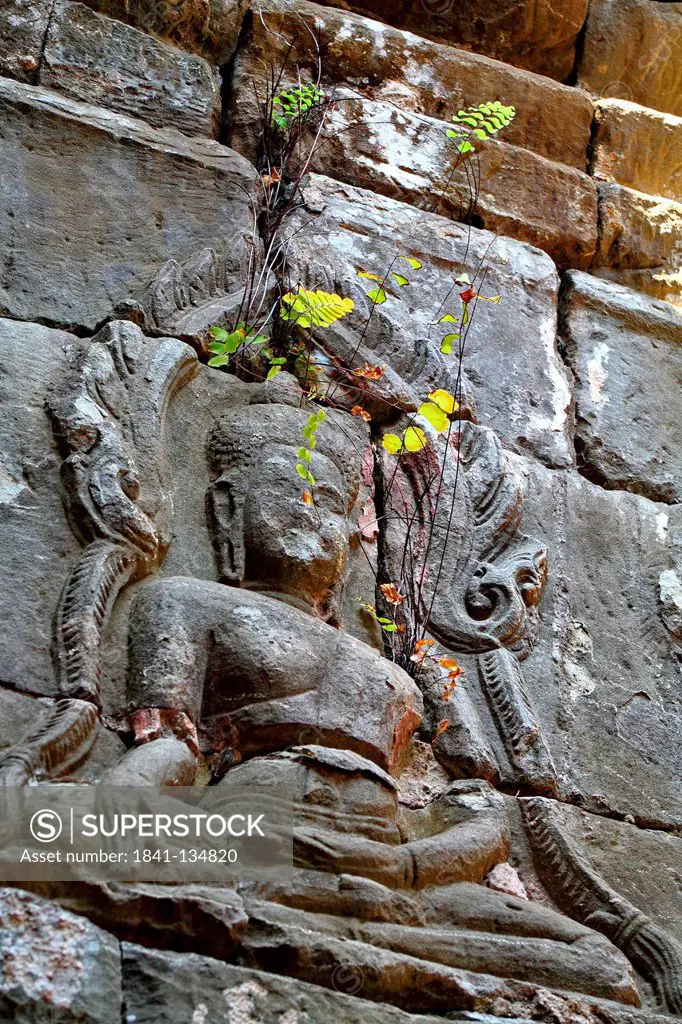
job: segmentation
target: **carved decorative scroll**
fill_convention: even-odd
[[[66,695],[98,702],[100,640],[119,591],[132,579],[148,574],[162,562],[171,538],[172,514],[171,488],[162,448],[162,429],[168,401],[196,373],[197,361],[192,349],[175,339],[148,340],[130,321],[108,323],[82,352],[79,364],[51,407],[57,437],[64,453],[63,474],[66,508],[74,530],[87,544],[65,583],[57,612],[55,646],[60,689]]]
[[[99,726],[97,711],[93,704],[85,701],[64,699],[58,702],[45,712],[34,731],[0,757],[0,785],[24,785],[43,780],[66,777],[87,758],[97,737]]]
[[[460,424],[458,468],[454,458],[447,459],[438,502],[429,507],[416,496],[435,493],[428,480],[441,471],[432,454],[404,457],[397,473],[391,471],[392,487],[389,501],[404,508],[413,502],[419,527],[412,530],[412,545],[424,562],[424,587],[422,615],[428,615],[428,632],[452,653],[475,655],[481,686],[514,773],[514,781],[546,794],[556,791],[556,773],[525,689],[520,662],[532,651],[538,632],[538,607],[547,578],[547,553],[542,545],[521,533],[522,492],[494,432],[466,420]],[[491,765],[484,739],[471,734],[472,708],[467,708],[468,726],[459,721],[455,699],[448,708],[451,736],[441,741],[457,748],[454,760],[479,776],[492,779],[498,773]]]
[[[118,308],[115,314],[129,319],[151,333],[167,332],[183,337],[196,337],[213,324],[226,321],[232,325],[241,306],[244,294],[244,280],[251,280],[252,275],[259,286],[259,299],[266,284],[259,281],[257,270],[245,264],[258,262],[259,253],[251,245],[249,256],[235,260],[232,253],[244,253],[244,245],[228,244],[224,256],[209,247],[194,253],[183,265],[172,259],[164,264],[139,300]]]
[[[531,847],[535,864],[542,881],[558,904],[565,912],[582,923],[603,933],[623,952],[637,969],[652,985],[662,1008],[676,1016],[682,1016],[682,945],[606,884],[564,832],[552,802],[541,798],[520,799],[524,822],[532,840]]]

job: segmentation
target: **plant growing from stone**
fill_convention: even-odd
[[[302,201],[302,182],[317,148],[322,144],[327,117],[336,100],[322,88],[322,60],[316,49],[316,74],[307,79],[289,66],[292,44],[280,68],[270,72],[266,95],[260,100],[262,204],[258,219],[263,258],[251,261],[249,278],[234,328],[213,328],[209,364],[236,372],[249,373],[252,379],[271,379],[287,367],[297,376],[305,399],[333,407],[337,385],[319,383],[323,373],[314,356],[319,335],[355,310],[352,298],[286,280],[287,220]],[[459,466],[458,425],[462,414],[461,369],[466,340],[478,300],[498,303],[501,296],[484,294],[481,267],[472,277],[464,267],[456,275],[430,326],[442,329],[438,348],[445,359],[456,359],[456,383],[453,391],[433,387],[399,430],[382,433],[371,426],[375,446],[379,445],[385,459],[397,461],[384,490],[384,507],[378,517],[381,524],[400,517],[406,536],[398,580],[377,579],[376,603],[361,597],[361,606],[381,627],[389,655],[415,677],[432,660],[445,675],[443,698],[447,700],[461,671],[453,659],[436,658],[425,632],[430,610],[424,607],[424,570],[433,539],[433,520],[421,552],[412,538],[425,502],[437,507],[442,500],[446,460],[455,459],[455,481],[447,517],[449,531],[456,495]],[[383,366],[354,363],[377,310],[411,284],[422,263],[415,255],[396,251],[384,272],[362,267],[356,268],[357,278],[367,283],[368,312],[357,330],[354,351],[344,366],[335,365],[347,391],[355,389],[358,399],[351,413],[373,423],[362,401],[393,403],[383,391]],[[512,124],[516,110],[496,100],[457,110],[444,136],[455,144],[456,159],[450,162],[444,149],[444,163],[451,165],[439,195],[425,197],[425,210],[435,210],[458,167],[464,167],[469,187],[469,207],[463,214],[465,220],[475,211],[480,178],[476,169],[478,146]],[[407,516],[391,505],[395,472],[403,459],[428,458],[432,467],[416,509]],[[301,501],[313,506],[315,481],[311,467],[317,432],[326,415],[323,408],[311,411],[304,428],[294,470],[303,482]],[[473,170],[466,169],[473,157]]]

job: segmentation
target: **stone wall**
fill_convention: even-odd
[[[303,0],[7,0],[0,7],[0,611],[0,781],[26,782],[227,783],[237,767],[305,775],[299,857],[289,889],[40,883],[0,889],[0,1019],[26,1022],[300,1024],[465,1020],[483,1023],[662,1024],[682,1012],[682,4],[665,0],[534,0],[313,3]],[[208,367],[211,325],[234,329],[254,280],[266,310],[286,282],[353,298],[353,314],[314,336],[331,410],[320,434],[318,484],[336,497],[314,522],[300,502],[291,456],[305,399],[294,377]],[[407,546],[404,515],[390,516],[392,488],[426,531],[424,637],[463,670],[447,700],[438,674],[396,659],[371,612]],[[262,100],[280,69],[287,86],[320,78],[331,106],[299,188],[263,160]],[[395,472],[381,444],[386,431],[401,431],[434,387],[457,394],[455,476],[440,472],[448,525],[417,496],[430,467],[406,454]],[[508,130],[479,144],[476,164],[460,161],[444,134],[457,110],[494,98],[517,108]],[[454,275],[484,269],[479,298],[460,364],[441,353],[434,322],[461,288]],[[50,743],[63,699],[88,721],[88,751],[62,767]],[[358,269],[382,275],[400,253],[422,266],[374,308]],[[269,235],[264,199],[296,196],[284,237]],[[376,400],[357,369],[380,370],[384,399]],[[257,454],[232,453],[244,431]],[[469,203],[474,165],[479,201]]]

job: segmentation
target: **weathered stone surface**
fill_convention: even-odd
[[[0,908],[4,925],[0,938],[0,1012],[4,1020],[25,1024],[39,1024],[52,1020],[72,1024],[120,1024],[122,999],[119,943],[114,938],[86,920],[21,890],[4,888],[0,892]]]
[[[51,0],[4,0],[0,12],[0,74],[26,81],[33,81],[40,62],[41,52],[50,17]]]
[[[231,965],[196,955],[181,956],[122,943],[125,1009],[134,1024],[175,1024],[179,1021],[206,1021],[221,1020],[259,1024],[327,1024],[334,1019],[347,1024],[365,1024],[369,1020],[378,1024],[424,1024],[441,1019],[405,1013],[395,1007],[372,1004],[354,995],[361,990],[362,980],[352,968],[338,972],[335,991],[283,977]]]
[[[248,920],[239,894],[228,888],[195,884],[134,883],[54,882],[26,882],[27,888],[40,897],[54,901],[67,911],[76,914],[113,933],[120,939],[141,942],[151,946],[186,952],[196,952],[224,959],[228,958],[237,944]]]
[[[473,229],[469,231],[436,215],[428,216],[408,206],[313,175],[303,193],[306,205],[295,224],[298,229],[290,248],[291,274],[314,286],[353,296],[357,307],[348,324],[363,324],[370,306],[356,271],[359,267],[382,274],[399,252],[411,254],[423,261],[423,270],[411,275],[412,284],[374,311],[357,364],[366,359],[388,365],[402,384],[402,398],[412,409],[432,387],[454,386],[455,362],[439,355],[440,329],[428,326],[452,289],[454,276],[466,268],[471,275],[483,260],[486,264],[485,294],[502,294],[502,305],[479,302],[466,344],[465,371],[482,423],[495,423],[502,437],[519,450],[529,452],[551,465],[564,467],[574,463],[568,412],[572,399],[567,374],[555,348],[557,274],[549,258],[529,246]],[[353,353],[355,336],[331,329],[320,340],[335,347],[340,356]]]
[[[86,0],[88,6],[105,15],[125,22],[147,33],[169,40],[181,48],[199,53],[218,65],[226,63],[233,54],[246,6],[242,0],[185,0],[179,3],[175,0],[159,3],[155,0]]]
[[[574,273],[569,276],[561,307],[562,336],[566,357],[575,379],[576,415],[576,441],[583,473],[604,486],[633,491],[658,501],[675,502],[682,500],[682,432],[678,414],[682,369],[682,315],[666,303],[644,297],[625,288],[598,281],[588,275]]]
[[[300,18],[314,32],[323,53],[323,82],[325,89],[349,87],[366,97],[392,102],[397,108],[445,121],[460,108],[497,97],[517,109],[514,122],[504,132],[504,140],[520,148],[528,149],[551,160],[585,170],[593,107],[590,97],[578,89],[567,87],[486,57],[422,38],[423,22],[417,26],[418,36],[350,12],[326,8],[304,0],[296,4],[296,18],[287,0],[266,0],[258,5],[264,20],[254,17],[236,62],[236,80],[260,75],[259,66],[284,61],[290,41],[294,45],[289,61],[314,80],[317,69],[317,50],[308,32],[300,31]],[[232,104],[231,116],[239,125],[244,120],[238,105]]]
[[[330,934],[316,935],[306,927],[304,914],[299,924],[288,923],[285,918],[294,915],[274,915],[269,910],[254,911],[243,945],[236,955],[237,963],[276,972],[282,963],[302,981],[314,981],[332,989],[334,977],[340,977],[343,969],[360,980],[362,996],[372,1002],[393,1004],[417,1014],[426,1006],[449,1015],[457,1010],[530,1017],[539,1020],[549,1020],[595,1024],[600,1020],[611,1024],[641,1021],[665,1021],[664,1017],[639,1012],[624,1000],[625,1005],[588,996],[576,997],[516,980],[495,978],[483,972],[466,971],[441,962],[428,964],[416,958],[352,939],[341,940]]]
[[[570,75],[575,61],[576,39],[584,23],[589,0],[565,0],[560,11],[548,0],[532,3],[527,0],[486,0],[478,3],[468,0],[454,4],[431,2],[424,4],[414,2],[387,4],[377,0],[359,0],[351,6],[363,13],[379,18],[391,24],[465,49],[472,50],[562,81]]]
[[[536,649],[522,664],[526,688],[557,770],[560,796],[589,810],[632,816],[639,823],[679,827],[682,822],[682,802],[677,781],[681,767],[678,723],[682,712],[676,639],[669,630],[659,598],[662,582],[678,578],[680,554],[680,510],[620,491],[607,491],[574,474],[550,472],[530,460],[514,460],[527,485],[523,528],[546,543],[550,573],[540,612],[540,631]],[[462,687],[475,693],[476,681],[468,676]]]
[[[118,305],[146,287],[167,259],[182,259],[206,245],[230,251],[236,264],[244,257],[243,236],[251,233],[249,201],[255,175],[246,161],[229,150],[209,140],[188,140],[178,133],[154,129],[132,119],[39,89],[4,80],[0,85],[0,105],[3,120],[2,179],[7,185],[0,214],[5,272],[0,293],[0,310],[17,317],[92,329]],[[55,175],[54,153],[59,153],[60,173]]]
[[[682,305],[682,204],[639,192],[621,185],[604,183],[598,186],[599,208],[599,245],[591,269],[594,274],[676,305]]]
[[[682,840],[680,836],[636,827],[632,824],[618,821],[585,812],[564,804],[557,804],[555,812],[559,817],[568,836],[577,843],[591,865],[607,883],[654,920],[671,935],[682,941],[682,890],[680,886],[682,875]]]
[[[214,69],[198,56],[190,55],[117,21],[96,14],[83,4],[58,0],[53,10],[39,74],[39,84],[62,92],[76,99],[142,119],[157,128],[176,128],[188,135],[215,136],[219,118],[219,83]]]
[[[66,572],[80,547],[64,515],[60,494],[59,457],[45,405],[51,386],[67,373],[68,355],[79,343],[71,335],[32,324],[24,324],[0,319],[0,403],[2,407],[2,485],[0,489],[2,600],[2,618],[5,624],[0,643],[0,680],[18,690],[49,695],[57,693],[51,654],[52,621]],[[10,733],[12,742],[19,737]]]
[[[619,183],[640,191],[677,200],[682,199],[682,118],[660,112],[618,99],[606,99],[597,104],[597,127],[594,139],[592,173],[598,178]]]
[[[583,54],[578,71],[579,84],[601,97],[615,97],[682,116],[682,3],[657,0],[590,0]]]

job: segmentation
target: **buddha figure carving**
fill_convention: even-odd
[[[131,613],[127,701],[137,744],[112,774],[119,780],[191,781],[197,751],[229,751],[232,766],[218,784],[225,789],[254,782],[293,787],[295,798],[294,874],[288,882],[241,885],[250,921],[236,956],[240,962],[269,969],[277,963],[279,940],[296,949],[290,972],[319,983],[305,957],[306,936],[315,935],[317,955],[334,959],[333,942],[347,939],[414,959],[419,964],[462,968],[632,1003],[638,999],[629,962],[601,935],[553,911],[482,886],[492,866],[508,859],[511,841],[504,800],[484,779],[452,781],[436,800],[419,809],[400,807],[396,779],[422,717],[422,697],[413,679],[379,651],[343,629],[341,606],[362,462],[353,423],[345,413],[331,413],[319,429],[311,464],[315,480],[313,504],[305,503],[294,466],[308,412],[287,404],[246,404],[223,415],[208,439],[207,452],[213,480],[208,498],[220,583],[181,577],[152,578],[139,584]],[[376,998],[396,998],[395,980],[391,992],[377,981]]]

